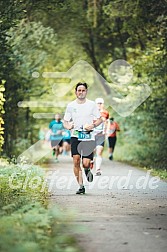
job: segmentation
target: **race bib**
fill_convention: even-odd
[[[78,140],[83,141],[87,141],[94,140],[94,137],[92,133],[87,131],[78,131]]]

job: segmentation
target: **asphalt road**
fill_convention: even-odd
[[[72,163],[71,157],[66,157],[60,156],[60,163],[55,163],[51,159],[47,173],[49,189],[51,193],[50,204],[53,205],[58,204],[68,214],[69,211],[73,213],[72,232],[75,235],[82,250],[88,252],[111,252],[109,251],[120,252],[153,252],[151,251],[163,252],[167,252],[167,183],[155,177],[150,176],[149,172],[121,163],[104,159],[102,165],[102,176],[94,177],[93,182],[89,183],[84,175],[84,180],[86,191],[86,195],[76,195],[75,193],[78,188],[76,181],[73,174]],[[95,173],[95,167],[92,172]]]

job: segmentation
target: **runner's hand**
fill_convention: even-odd
[[[87,123],[84,127],[84,130],[90,131],[94,129],[94,125],[92,124],[88,125]]]
[[[68,129],[70,130],[74,128],[74,122],[68,122]]]

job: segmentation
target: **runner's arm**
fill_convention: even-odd
[[[100,117],[101,118],[97,118],[95,123],[89,124],[91,125],[87,125],[83,128],[86,128],[84,129],[89,131],[92,130],[98,126],[103,122],[102,118]]]
[[[116,124],[116,131],[120,131],[120,128],[117,122]]]
[[[99,118],[98,117],[95,123],[93,123],[94,128],[98,126],[103,122],[102,117]]]
[[[68,122],[70,121],[63,120],[64,129],[65,128],[69,130],[73,129],[74,127],[74,123],[72,122]]]

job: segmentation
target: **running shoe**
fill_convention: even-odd
[[[111,154],[109,157],[109,160],[113,160],[113,156]]]
[[[86,168],[84,169],[85,173],[85,174],[87,178],[88,182],[92,182],[93,180],[93,174],[91,172],[90,168]]]
[[[85,194],[85,190],[84,185],[83,187],[78,189],[76,193],[77,194]]]
[[[96,176],[101,176],[101,171],[99,170],[96,171]]]
[[[54,161],[55,163],[59,163],[59,161],[57,157],[56,157]]]

